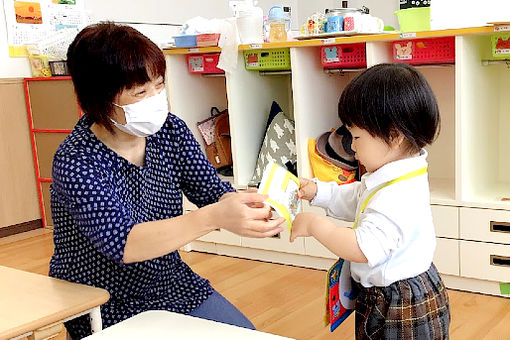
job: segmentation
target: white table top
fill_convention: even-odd
[[[257,339],[276,340],[291,339],[288,338],[235,326],[177,313],[165,311],[147,311],[141,313],[85,338],[87,340],[97,340],[106,339],[111,340],[120,339],[124,340],[145,339],[192,339],[225,340],[233,339],[237,340],[241,339],[246,340]]]

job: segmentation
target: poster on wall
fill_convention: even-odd
[[[84,7],[84,0],[30,0],[26,1],[8,0],[3,0],[7,31],[7,38],[9,49],[9,55],[12,57],[23,57],[27,56],[25,45],[30,44],[41,44],[46,46],[53,45],[55,49],[59,42],[66,39],[69,34],[75,34],[80,30],[87,25],[88,19]]]

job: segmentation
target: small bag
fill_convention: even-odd
[[[229,117],[227,113],[223,114],[220,114],[217,118],[215,122],[215,127],[214,131],[215,141],[217,152],[218,157],[220,161],[218,167],[220,167],[232,165],[231,142],[230,130],[229,123]]]
[[[226,109],[220,112],[217,107],[211,107],[211,117],[207,118],[207,119],[197,123],[197,127],[205,143],[205,152],[208,159],[215,168],[221,168],[227,166],[232,165],[230,134],[228,115],[228,111]]]

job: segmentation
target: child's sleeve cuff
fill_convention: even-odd
[[[328,183],[319,181],[317,178],[313,178],[315,179],[311,179],[316,183],[317,187],[317,190],[316,195],[310,202],[311,205],[318,206],[323,208],[327,208],[332,198],[332,192]]]

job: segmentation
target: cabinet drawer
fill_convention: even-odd
[[[460,272],[459,253],[459,241],[449,239],[437,238],[437,243],[433,261],[437,268],[439,272],[443,274],[456,275],[458,276]]]
[[[459,237],[459,208],[457,207],[433,205],[431,207],[434,225],[436,234],[438,237],[457,238]]]
[[[508,282],[510,278],[510,248],[506,245],[478,242],[464,241],[460,241],[460,276],[469,277],[500,282]]]
[[[510,244],[510,212],[502,210],[481,209],[473,208],[460,208],[460,239],[470,240],[492,242],[506,244]]]

